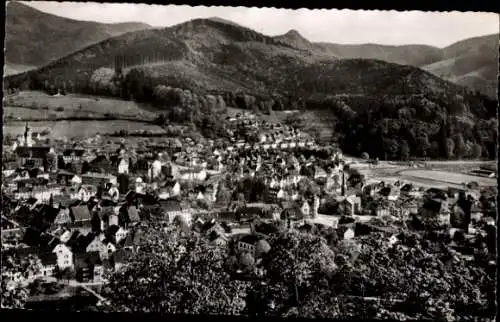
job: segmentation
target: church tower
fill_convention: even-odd
[[[345,181],[345,175],[343,170],[342,172],[342,177],[341,192],[341,196],[344,197],[345,195],[346,186]]]
[[[313,202],[312,214],[312,218],[316,218],[318,214],[318,210],[320,205],[320,201],[318,196],[316,195],[314,195]]]
[[[29,130],[28,123],[27,121],[25,125],[24,138],[24,146],[27,146],[28,144],[28,140]]]
[[[26,122],[24,136],[24,146],[31,147],[33,142],[32,143],[31,130],[28,125],[28,122]]]

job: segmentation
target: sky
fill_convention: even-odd
[[[55,2],[46,1],[26,2],[22,2],[44,12],[73,19],[110,23],[136,21],[143,22],[155,27],[167,27],[197,18],[221,17],[270,36],[283,34],[292,29],[296,30],[307,39],[314,42],[328,42],[346,44],[373,43],[392,45],[421,44],[443,47],[467,38],[495,33],[499,33],[499,15],[494,13],[463,12],[375,11],[337,10],[328,9],[318,10],[302,9],[296,10],[267,8],[182,6],[174,5],[147,5],[149,4]]]

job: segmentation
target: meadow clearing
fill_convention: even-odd
[[[50,137],[55,138],[68,137],[66,138],[79,137],[87,137],[99,134],[109,134],[123,130],[130,131],[148,131],[156,133],[163,133],[164,129],[157,125],[147,123],[122,120],[105,120],[79,121],[45,121],[29,122],[29,126],[33,132],[41,132],[45,130],[50,130]],[[4,135],[18,136],[23,134],[25,129],[25,122],[17,121],[13,122],[4,123],[3,127]]]
[[[417,169],[413,170],[408,170],[400,172],[400,175],[404,178],[409,177],[431,182],[438,182],[456,185],[460,185],[463,183],[467,183],[473,181],[477,182],[480,186],[494,186],[497,184],[497,180],[495,178],[491,178],[476,176],[469,175],[461,173],[445,171],[435,170],[426,170]]]
[[[4,101],[4,112],[5,122],[20,120],[51,120],[65,118],[94,118],[99,119],[111,117],[121,119],[136,119],[142,121],[151,121],[155,119],[157,115],[154,111],[147,109],[132,101],[128,101],[112,98],[74,94],[70,94],[63,96],[52,96],[42,92],[36,91],[22,91],[14,95],[7,97]]]
[[[497,184],[496,178],[490,178],[472,175],[469,174],[471,169],[476,169],[482,165],[492,164],[492,161],[471,161],[465,160],[435,161],[426,162],[429,168],[424,169],[411,167],[404,163],[397,163],[382,161],[376,166],[369,166],[365,161],[359,160],[350,166],[356,168],[360,173],[364,175],[368,182],[376,182],[381,181],[390,182],[401,181],[405,183],[411,183],[417,186],[428,188],[432,187],[445,189],[449,187],[453,187],[458,188],[462,187],[462,183],[468,183],[472,181],[478,182],[481,186],[493,186]]]

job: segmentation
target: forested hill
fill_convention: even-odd
[[[499,34],[486,35],[488,36],[470,38],[453,44],[443,49],[443,58],[440,60],[422,67],[423,69],[427,70],[436,75],[458,84],[470,87],[492,97],[496,97],[498,85]]]
[[[61,58],[75,51],[108,38],[128,32],[150,28],[148,24],[131,22],[111,24],[74,20],[53,15],[43,12],[17,1],[10,1],[6,7],[6,24],[5,45],[6,75],[21,72],[26,69],[39,67],[47,64],[52,60]]]
[[[254,41],[294,48],[304,56],[317,60],[348,59],[373,59],[422,68],[438,76],[460,85],[469,87],[493,98],[496,98],[498,63],[499,35],[496,34],[462,40],[444,48],[417,44],[393,46],[369,43],[365,44],[343,44],[311,42],[294,29],[282,35],[267,37],[234,22],[215,17],[191,21],[163,30],[168,31],[178,30],[177,36],[186,33],[192,36],[194,32],[209,38],[205,39],[198,38],[191,49],[195,49],[198,42],[207,43],[211,40],[223,40],[215,35],[211,35],[216,24],[219,31],[224,28],[226,40],[235,41],[242,33]],[[111,37],[137,30],[152,29],[148,24],[131,22],[112,24],[72,20],[42,12],[22,3],[10,1],[7,6],[6,25],[6,58],[5,75],[11,75],[39,67],[90,45]],[[161,60],[164,56],[161,50],[152,56],[138,57],[133,61],[141,63],[145,57],[148,62]],[[200,30],[201,25],[207,30]],[[249,48],[239,48],[244,51]],[[228,59],[223,55],[221,59]]]
[[[33,89],[59,89],[116,96],[153,103],[163,109],[168,117],[175,117],[176,121],[193,121],[200,117],[200,110],[210,116],[207,100],[200,98],[210,94],[221,97],[216,101],[237,107],[265,111],[298,108],[329,110],[336,120],[331,125],[337,131],[339,143],[350,153],[359,154],[363,151],[384,158],[406,158],[410,156],[428,156],[438,158],[471,157],[496,157],[496,101],[473,91],[444,80],[418,68],[376,60],[358,59],[338,59],[323,51],[307,50],[306,45],[296,32],[289,33],[286,39],[266,36],[247,28],[213,19],[197,19],[187,23],[163,29],[138,31],[111,38],[86,48],[35,71],[8,78],[6,87],[29,87]],[[213,124],[212,120],[200,121],[196,124]],[[304,48],[296,48],[300,42]]]

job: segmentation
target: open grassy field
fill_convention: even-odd
[[[165,131],[159,126],[151,124],[145,123],[122,120],[111,120],[109,121],[48,121],[30,122],[29,125],[33,132],[40,132],[44,130],[50,130],[50,137],[57,138],[63,137],[65,136],[69,138],[74,137],[81,137],[92,136],[98,134],[102,135],[120,131],[120,130],[135,131],[148,131],[158,133]],[[4,135],[11,135],[15,136],[24,134],[25,122],[16,121],[3,124]]]
[[[52,96],[42,92],[36,91],[23,91],[10,96],[4,100],[4,113],[5,121],[16,120],[34,119],[43,120],[51,120],[60,118],[83,117],[89,117],[102,118],[108,116],[112,116],[116,118],[133,119],[144,121],[154,120],[157,115],[153,110],[143,108],[134,102],[111,98],[73,94],[69,94],[65,96]]]
[[[426,170],[417,169],[413,170],[407,170],[400,173],[403,177],[413,177],[434,182],[434,181],[459,185],[473,181],[475,181],[484,186],[493,186],[497,184],[496,179],[492,178],[488,178],[457,173],[445,171],[431,170]]]
[[[413,168],[404,163],[389,163],[382,160],[378,166],[370,167],[361,160],[351,166],[356,169],[366,177],[367,183],[383,181],[388,182],[402,181],[406,183],[412,183],[417,186],[428,188],[432,187],[445,189],[449,187],[453,187],[458,188],[462,187],[462,183],[467,183],[473,181],[477,182],[483,186],[492,186],[497,184],[496,178],[487,178],[468,174],[470,169],[477,168],[481,165],[491,164],[493,162],[487,161],[450,161],[430,161],[426,163],[429,168]]]

